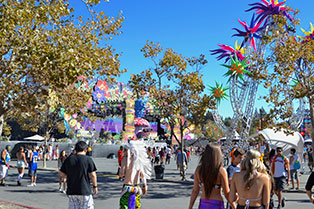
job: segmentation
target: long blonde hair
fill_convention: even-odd
[[[249,190],[252,185],[252,182],[254,178],[254,176],[258,173],[256,172],[266,173],[266,168],[260,158],[261,158],[261,154],[256,150],[249,150],[246,154],[246,156],[242,162],[241,163],[241,171],[245,171],[245,174],[243,178],[245,183],[245,188]]]

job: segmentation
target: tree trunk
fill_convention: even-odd
[[[47,132],[46,133],[46,134],[44,138],[44,142],[43,157],[43,168],[46,168],[47,166],[46,155],[47,155],[46,151],[47,147],[47,141],[49,137],[50,133],[49,135],[49,131]]]
[[[4,120],[4,115],[2,115],[4,114],[0,115],[0,139],[1,137],[3,132]]]
[[[182,139],[181,138],[181,143],[175,134],[173,130],[173,127],[171,130],[171,133],[174,137],[178,143],[180,147],[181,157],[182,162],[184,162],[183,150],[184,144],[182,144],[182,142],[184,143]],[[182,180],[185,180],[185,172],[183,168],[182,175]],[[180,125],[180,129],[181,131],[181,127]],[[180,173],[181,175],[181,171],[180,169]]]
[[[312,133],[311,131],[312,145],[312,150],[314,150],[314,99],[309,98],[309,105],[310,113],[311,125]],[[312,152],[312,156],[314,160],[314,152]]]
[[[2,136],[3,132],[4,121],[4,117],[6,110],[4,107],[2,102],[0,102],[0,137]]]
[[[183,136],[184,138],[183,133],[183,128],[184,128],[181,121],[180,122],[180,127],[181,143],[181,148],[180,146],[181,153],[181,159],[183,164],[182,173],[182,180],[185,180],[185,176],[184,161],[185,163],[184,158],[184,153],[183,155],[184,151],[184,141]]]

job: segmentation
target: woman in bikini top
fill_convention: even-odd
[[[199,209],[208,209],[206,208],[215,209],[224,209],[224,204],[222,196],[222,189],[227,200],[229,199],[229,189],[228,182],[227,173],[225,169],[222,165],[222,155],[221,150],[219,145],[215,143],[211,143],[206,146],[205,150],[202,154],[199,165],[195,170],[194,181],[194,186],[192,191],[189,205],[189,209],[192,209],[200,190],[202,191],[199,207]]]
[[[234,201],[238,200],[238,204],[237,209],[268,209],[269,205],[270,197],[270,178],[266,172],[266,169],[261,160],[260,157],[261,156],[259,152],[255,150],[249,150],[246,155],[245,159],[241,162],[241,171],[234,174],[231,181],[230,196],[230,200]]]

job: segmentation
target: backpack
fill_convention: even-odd
[[[299,161],[297,159],[294,164],[294,169],[297,170],[301,168],[301,165]]]

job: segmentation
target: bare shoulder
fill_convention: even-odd
[[[200,170],[200,166],[197,166],[195,170],[195,174],[198,174]]]
[[[220,173],[224,172],[225,174],[226,172],[226,170],[222,165],[219,170]]]
[[[260,173],[259,177],[263,180],[270,180],[270,176],[269,175],[264,173]]]
[[[227,172],[225,168],[222,166],[221,166],[219,170],[219,173],[223,176],[227,176]]]

